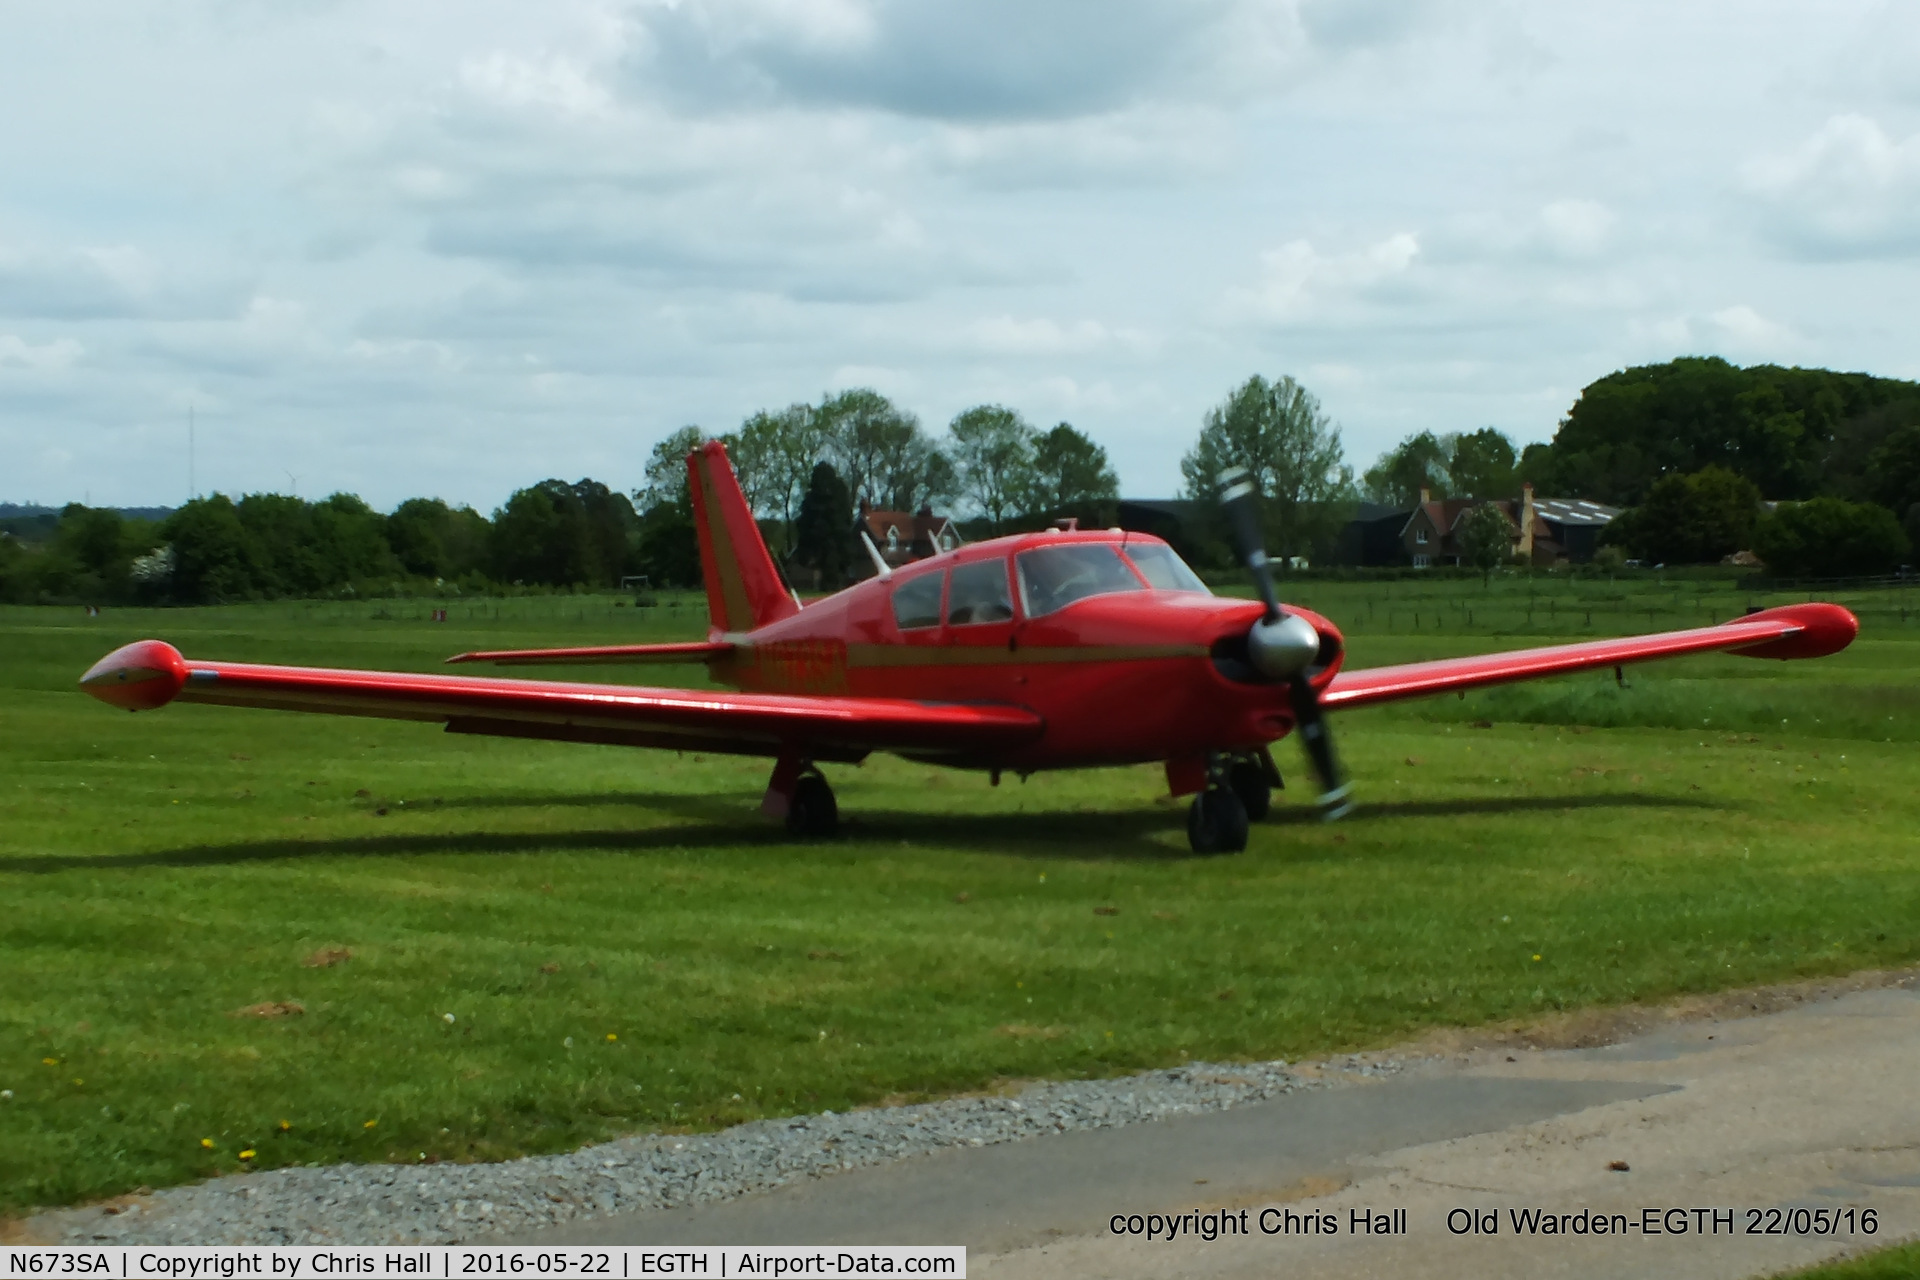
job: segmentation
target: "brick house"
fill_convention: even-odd
[[[1617,509],[1582,500],[1536,500],[1531,484],[1525,484],[1518,500],[1431,499],[1426,489],[1403,525],[1398,538],[1401,550],[1414,567],[1461,564],[1463,556],[1457,536],[1463,519],[1478,506],[1493,506],[1508,520],[1511,555],[1539,568],[1565,561],[1580,563],[1592,559],[1599,532],[1617,513]]]
[[[937,515],[928,506],[915,513],[867,509],[863,503],[856,522],[856,531],[864,529],[890,569],[952,549],[960,545],[962,540],[948,517]],[[868,557],[862,552],[856,561],[856,573],[863,566],[870,567]]]

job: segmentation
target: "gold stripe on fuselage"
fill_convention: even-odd
[[[1001,645],[895,645],[849,645],[846,660],[849,668],[966,666],[1123,661],[1205,657],[1208,649],[1200,645],[1022,646],[1013,650]]]
[[[895,670],[1071,664],[1129,661],[1186,660],[1205,657],[1207,648],[1197,645],[1026,646],[1011,650],[1001,645],[931,645],[867,644],[850,646],[837,639],[775,641],[753,644],[737,637],[733,651],[712,661],[709,670],[724,683],[800,694],[841,694],[849,691],[849,670]]]

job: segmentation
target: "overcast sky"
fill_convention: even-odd
[[[1109,448],[1128,494],[1166,496],[1205,410],[1250,373],[1292,374],[1322,399],[1358,468],[1409,431],[1500,427],[1522,442],[1548,438],[1582,385],[1619,367],[1696,352],[1920,377],[1920,5],[1840,0],[1735,3],[1398,0],[746,0],[364,3],[359,0],[169,0],[164,6],[15,0],[0,23],[0,500],[174,505],[186,495],[188,408],[193,407],[200,490],[355,491],[382,508],[421,493],[491,509],[513,489],[551,475],[634,487],[652,443],[685,423],[726,431],[751,412],[862,384],[880,388],[937,430],[967,404],[1000,401],[1042,426],[1069,419]]]

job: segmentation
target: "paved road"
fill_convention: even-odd
[[[1749,1277],[1920,1234],[1920,991],[1898,987],[1852,994],[1765,1016],[1674,1025],[1606,1048],[1547,1052],[1482,1048],[1379,1083],[1301,1094],[1222,1113],[939,1154],[711,1206],[578,1222],[527,1242],[674,1243],[966,1243],[974,1277],[1349,1277],[1610,1276]],[[1697,1231],[1695,1214],[1655,1219],[1686,1233],[1515,1234],[1511,1211],[1538,1208],[1557,1214],[1622,1215],[1637,1228],[1646,1208],[1733,1208],[1735,1231]],[[1821,1239],[1745,1234],[1749,1209],[1874,1209],[1880,1230]],[[1149,1241],[1112,1234],[1112,1214],[1241,1211],[1249,1234]],[[1337,1225],[1336,1234],[1262,1234],[1261,1211],[1269,1207]],[[1405,1234],[1353,1234],[1354,1210],[1404,1211]],[[1457,1208],[1496,1212],[1497,1233],[1450,1233],[1448,1215]]]

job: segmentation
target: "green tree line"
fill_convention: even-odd
[[[1529,482],[1541,497],[1582,498],[1626,509],[1606,530],[1605,542],[1648,563],[1710,563],[1751,551],[1779,576],[1802,577],[1882,573],[1904,562],[1920,537],[1920,384],[1859,373],[1762,365],[1742,369],[1716,357],[1690,357],[1611,373],[1584,388],[1550,441],[1516,451],[1512,440],[1491,427],[1464,434],[1414,433],[1384,455],[1362,477],[1368,498],[1408,507],[1423,489],[1431,496],[1514,497]]]
[[[426,587],[481,593],[516,588],[604,588],[641,574],[659,585],[693,585],[700,575],[688,493],[685,455],[712,433],[688,426],[657,444],[644,467],[644,483],[630,493],[593,479],[544,481],[517,491],[490,516],[434,498],[412,498],[385,515],[349,493],[314,502],[272,493],[196,498],[159,521],[128,519],[111,510],[70,504],[51,525],[32,520],[34,537],[0,533],[0,600],[10,602],[195,603],[388,592]],[[825,566],[830,587],[847,579],[858,563],[852,529],[856,502],[896,511],[960,502],[976,513],[968,532],[975,537],[1040,523],[1063,511],[1111,521],[1118,483],[1104,449],[1066,422],[1042,430],[1002,405],[965,409],[937,439],[910,413],[871,389],[857,389],[754,415],[722,438],[770,545],[781,559]]]
[[[1497,429],[1409,435],[1356,479],[1335,426],[1312,393],[1289,377],[1250,377],[1207,412],[1180,465],[1187,515],[1161,531],[1202,567],[1226,568],[1233,560],[1214,494],[1217,474],[1231,464],[1248,468],[1262,491],[1268,550],[1278,564],[1321,557],[1362,498],[1401,507],[1428,496],[1512,497],[1529,481],[1543,497],[1586,498],[1627,508],[1606,533],[1618,553],[1664,563],[1708,562],[1751,549],[1779,575],[1812,576],[1881,572],[1903,561],[1920,535],[1920,384],[1856,374],[1689,358],[1612,373],[1583,389],[1550,443],[1519,448]],[[658,442],[644,466],[644,483],[629,492],[592,480],[547,480],[516,492],[490,516],[432,498],[411,499],[384,515],[348,493],[313,502],[274,493],[198,498],[158,522],[73,504],[62,511],[48,538],[0,537],[0,601],[197,602],[388,591],[430,583],[463,591],[609,587],[636,573],[662,585],[694,584],[700,575],[683,459],[708,433],[691,425]],[[1115,519],[1118,480],[1103,448],[1065,421],[1043,430],[1003,404],[972,405],[935,436],[915,415],[869,387],[752,414],[722,439],[776,557],[834,587],[861,570],[861,550],[849,534],[858,505],[884,510],[961,509],[969,538],[1038,527],[1065,514],[1102,525]]]

